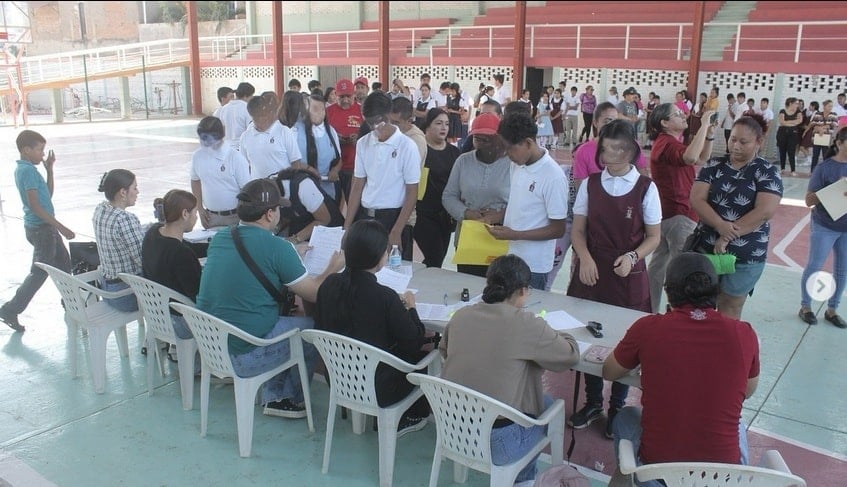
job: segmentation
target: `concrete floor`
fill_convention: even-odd
[[[354,436],[348,422],[338,419],[329,474],[320,474],[327,406],[327,385],[317,381],[311,386],[317,432],[310,434],[305,421],[266,417],[256,410],[252,458],[242,459],[238,456],[232,386],[218,384],[211,393],[208,437],[199,437],[199,387],[195,387],[195,410],[182,412],[175,364],[151,397],[146,393],[146,359],[139,353],[138,326],[129,325],[130,357],[122,359],[113,340],[108,343],[106,394],[96,396],[87,367],[87,339],[68,336],[55,286],[47,282],[21,317],[28,330],[23,335],[0,326],[0,391],[0,485],[122,486],[231,485],[277,484],[295,486],[368,486],[378,484],[377,437],[373,432]],[[745,403],[744,420],[751,428],[751,456],[755,460],[764,448],[778,447],[792,470],[816,486],[842,485],[847,474],[847,380],[842,368],[847,360],[847,332],[825,323],[809,328],[797,319],[800,274],[797,268],[774,256],[744,312],[762,340],[761,375],[757,393]],[[134,211],[144,223],[152,220],[152,200],[173,188],[188,188],[188,161],[195,146],[196,119],[31,126],[45,136],[57,155],[55,205],[58,219],[77,232],[77,241],[93,240],[91,214],[102,196],[95,191],[102,173],[121,166],[136,173],[141,194]],[[23,235],[21,208],[13,181],[16,128],[0,127],[0,196],[3,210],[0,219],[0,303],[9,299],[30,267],[31,249]],[[436,430],[430,426],[398,440],[394,485],[420,486],[428,479]],[[798,207],[807,179],[786,179],[786,197],[773,225],[785,229],[770,249],[782,244],[802,270],[804,255],[791,246],[809,237],[802,218],[808,213]],[[593,469],[599,460],[606,468],[592,474],[594,485],[605,485],[613,467],[611,444],[590,429],[579,433],[574,461]],[[566,398],[570,415],[569,374],[547,376],[550,392]],[[72,379],[69,369],[68,340],[79,340],[80,378]],[[487,476],[471,472],[467,486],[488,485]],[[560,273],[553,290],[563,293],[568,278]],[[451,484],[451,467],[442,467],[441,484]],[[554,151],[560,162],[568,162],[568,150]]]

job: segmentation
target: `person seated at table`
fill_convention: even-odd
[[[554,401],[544,393],[542,377],[545,370],[563,371],[577,363],[581,357],[575,338],[565,332],[552,329],[544,319],[524,309],[530,293],[530,268],[519,256],[509,254],[495,259],[489,266],[481,302],[458,310],[447,325],[438,349],[445,360],[442,370],[443,378],[485,394],[533,417],[541,415]],[[507,464],[525,455],[545,433],[543,427],[536,426],[525,428],[501,417],[496,421],[491,434],[491,452],[494,465]],[[534,460],[517,475],[516,483],[535,479],[537,469]]]
[[[158,213],[165,222],[152,225],[148,230],[142,243],[141,256],[144,277],[156,282],[184,295],[194,301],[199,291],[202,268],[197,256],[190,246],[183,241],[183,235],[193,229],[198,219],[198,201],[191,192],[175,189],[165,194],[164,198],[157,198],[154,203]],[[184,339],[191,338],[192,334],[181,315],[177,311],[171,310],[173,326],[177,337]]]
[[[280,230],[285,232],[288,239],[295,244],[310,240],[313,229],[317,226],[337,227],[344,225],[344,218],[335,202],[319,183],[311,172],[303,169],[288,168],[277,173],[276,179],[281,195],[289,201],[290,205],[281,207]]]
[[[577,262],[567,292],[571,296],[650,313],[651,303],[648,276],[644,259],[657,247],[660,239],[661,207],[657,186],[646,176],[640,175],[635,164],[641,154],[633,126],[628,120],[619,119],[606,124],[599,132],[596,164],[605,168],[602,172],[593,174],[579,187],[573,209],[572,245]],[[583,429],[602,416],[603,394],[603,380],[598,376],[586,375],[586,405],[568,419],[568,424],[575,429]],[[628,385],[614,382],[612,388],[605,435],[612,438],[611,422],[623,404],[628,392]]]
[[[386,351],[409,363],[416,363],[427,354],[420,348],[430,340],[425,335],[425,329],[416,312],[414,294],[408,291],[401,296],[390,288],[379,283],[375,274],[387,263],[389,248],[389,234],[383,225],[375,220],[358,220],[346,232],[342,247],[345,255],[346,267],[342,273],[329,276],[318,289],[315,316],[315,328],[350,337]],[[379,364],[375,374],[375,386],[378,406],[383,407],[392,405],[406,397],[415,388],[406,378],[406,374],[385,364]],[[421,429],[425,426],[429,410],[425,397],[421,397],[405,413],[398,426],[398,436]]]
[[[104,291],[119,291],[130,287],[117,276],[121,273],[140,275],[142,271],[141,250],[144,234],[138,217],[125,209],[135,205],[139,193],[135,174],[125,169],[114,169],[103,174],[97,191],[105,193],[106,199],[96,206],[92,220],[100,262],[100,285]],[[138,304],[134,293],[119,298],[103,300],[110,306],[120,311],[129,312],[138,311]]]
[[[667,269],[665,288],[671,310],[665,314],[655,314],[641,318],[632,325],[603,365],[603,377],[615,381],[641,366],[642,407],[628,406],[619,411],[613,425],[616,455],[620,439],[632,440],[638,464],[673,462],[705,462],[747,464],[747,440],[744,425],[740,422],[743,401],[755,392],[760,370],[758,338],[750,323],[721,314],[715,308],[720,291],[719,280],[712,262],[702,254],[687,252],[672,259]],[[664,485],[653,482],[645,485]]]

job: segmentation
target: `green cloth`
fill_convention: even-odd
[[[206,264],[203,270],[197,300],[197,308],[225,321],[257,337],[264,337],[275,325],[279,319],[279,306],[243,261],[234,244],[229,228],[216,233],[209,245]],[[292,244],[264,229],[248,225],[240,225],[239,234],[246,250],[276,289],[294,284],[307,276],[306,269]],[[229,351],[236,356],[254,350],[254,346],[240,339],[229,336]]]
[[[735,273],[736,256],[731,254],[704,254],[710,261],[715,268],[717,275],[730,274]]]

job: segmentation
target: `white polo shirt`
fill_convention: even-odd
[[[615,197],[626,195],[633,189],[640,175],[634,165],[624,176],[613,176],[609,174],[608,169],[604,169],[601,174],[601,185],[608,195]],[[661,224],[662,220],[661,204],[658,191],[655,184],[652,180],[642,202],[643,221],[645,225],[654,225]],[[589,195],[587,181],[580,185],[577,193],[573,208],[573,215],[588,216]]]
[[[225,139],[234,147],[238,150],[240,137],[251,123],[252,119],[247,110],[247,102],[240,99],[234,99],[221,107],[218,116],[221,120],[225,128]]]
[[[242,135],[240,142],[240,150],[248,162],[252,179],[264,178],[279,171],[291,167],[292,162],[303,159],[297,142],[295,133],[289,128],[275,120],[266,132],[259,132],[252,123]]]
[[[366,179],[361,199],[361,206],[370,209],[393,209],[402,207],[405,197],[406,185],[420,183],[420,155],[416,144],[395,126],[395,132],[384,142],[380,142],[375,132],[371,132],[357,141],[354,173],[354,177]]]
[[[579,106],[580,102],[578,98],[574,96],[566,95],[568,96],[563,96],[564,102],[561,109],[565,109],[569,105],[576,107],[572,109],[567,109],[565,115],[568,116],[575,116],[579,115]]]
[[[218,148],[200,147],[192,155],[190,174],[190,180],[195,181],[199,180],[201,184],[203,203],[206,209],[218,212],[232,210],[237,207],[237,195],[243,186],[251,180],[248,164],[240,152],[225,142]]]
[[[544,156],[529,166],[523,166],[512,163],[510,172],[511,180],[509,197],[503,225],[515,230],[523,231],[547,226],[550,220],[564,220],[567,216],[568,183],[562,170],[546,151]],[[552,270],[557,237],[549,240],[509,240],[509,252],[519,256],[527,263],[532,273],[546,273]]]
[[[313,213],[319,209],[324,202],[324,198],[311,178],[304,178],[298,186],[298,196],[300,201],[309,213]],[[285,192],[285,197],[290,199],[291,190],[290,189],[290,180],[282,180],[282,185]]]

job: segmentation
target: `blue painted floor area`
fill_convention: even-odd
[[[238,455],[232,385],[213,384],[207,438],[200,437],[199,380],[195,381],[195,410],[182,411],[175,363],[171,364],[152,397],[147,394],[145,357],[140,354],[138,326],[129,325],[130,357],[121,358],[113,339],[108,342],[106,394],[95,395],[88,367],[87,340],[82,336],[68,337],[56,288],[48,281],[19,319],[28,329],[22,335],[0,325],[0,422],[0,485],[123,486],[240,485],[274,484],[290,486],[372,486],[378,483],[377,434],[369,429],[362,435],[354,435],[349,420],[337,419],[329,474],[321,475],[328,392],[326,383],[313,381],[312,394],[316,431],[310,434],[305,421],[263,416],[256,407],[252,458],[242,459]],[[743,316],[753,324],[762,342],[762,371],[757,393],[745,403],[744,421],[758,432],[794,442],[841,460],[839,469],[847,465],[847,377],[844,373],[847,333],[824,322],[809,328],[796,317],[799,300],[799,272],[769,264]],[[152,200],[173,188],[189,189],[188,170],[197,120],[174,120],[33,126],[57,153],[55,203],[57,218],[77,233],[77,240],[92,240],[91,214],[103,196],[95,190],[104,171],[120,167],[132,170],[138,177],[140,195],[137,206],[131,209],[144,222],[152,221]],[[30,267],[31,248],[24,239],[20,204],[12,176],[17,155],[13,142],[18,130],[0,127],[0,195],[3,213],[0,217],[0,302],[8,301]],[[432,425],[398,440],[394,479],[397,486],[424,486],[429,476],[436,430]],[[71,378],[68,341],[78,340],[79,378]],[[815,476],[799,458],[784,454],[792,470],[802,476]],[[787,198],[802,198],[806,181],[788,184]],[[488,485],[488,477],[471,471],[467,486]],[[441,485],[452,485],[452,466],[445,462],[441,470]],[[553,288],[562,293],[568,277],[561,272]],[[597,473],[593,485],[605,485],[608,477]]]

